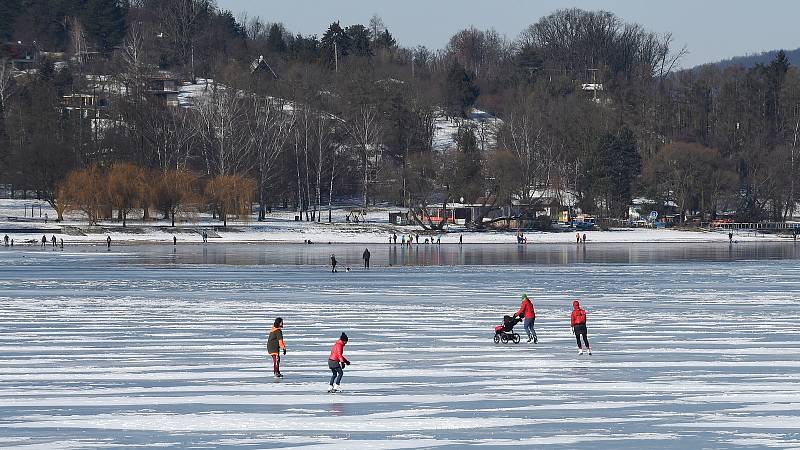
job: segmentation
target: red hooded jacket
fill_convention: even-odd
[[[340,339],[338,339],[333,346],[328,360],[336,361],[342,363],[350,363],[343,355],[343,351],[345,343]]]
[[[527,297],[522,300],[520,308],[514,315],[520,316],[524,316],[525,319],[535,319],[535,312],[534,307],[531,301]]]
[[[579,301],[575,300],[573,303],[573,310],[571,314],[571,326],[574,327],[577,325],[586,324],[586,311],[580,307]]]

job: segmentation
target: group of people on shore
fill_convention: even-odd
[[[328,393],[340,392],[344,368],[352,363],[344,355],[344,348],[349,339],[346,333],[342,332],[331,348],[327,363],[328,368],[331,372]],[[274,321],[267,338],[267,350],[272,359],[274,376],[279,379],[283,378],[280,368],[281,356],[286,356],[287,348],[283,336],[284,319],[278,316]],[[580,302],[576,299],[573,303],[573,309],[570,319],[570,323],[576,338],[579,354],[583,354],[582,338],[587,352],[591,355],[586,324],[586,310],[580,307]],[[524,327],[530,342],[539,343],[534,327],[536,315],[532,301],[524,293],[519,310],[513,316],[524,318]]]
[[[583,346],[581,340],[582,339],[588,355],[592,354],[588,338],[588,332],[586,324],[587,316],[586,310],[581,308],[579,300],[574,300],[570,320],[571,329],[576,338],[578,350],[578,354],[583,354]],[[527,342],[531,342],[538,343],[538,337],[534,328],[536,316],[534,305],[527,295],[523,293],[520,308],[511,317],[523,319],[523,326],[528,338]]]

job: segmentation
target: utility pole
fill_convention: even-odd
[[[335,73],[338,73],[338,47],[336,41],[334,41],[334,49],[335,69]]]

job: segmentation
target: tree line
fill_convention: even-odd
[[[661,211],[675,210],[682,218],[714,219],[721,212],[735,213],[741,220],[785,220],[795,214],[795,151],[800,120],[800,77],[781,51],[771,63],[748,68],[708,66],[692,70],[675,70],[684,49],[673,48],[671,35],[658,35],[603,11],[560,10],[537,20],[514,39],[472,27],[456,32],[443,50],[402,47],[377,15],[365,25],[332,23],[320,36],[293,34],[280,23],[221,10],[210,0],[62,1],[56,13],[64,17],[57,27],[40,15],[42,0],[14,0],[28,8],[0,8],[0,35],[32,39],[50,51],[66,53],[62,62],[45,56],[34,71],[15,76],[7,60],[0,65],[0,182],[18,190],[32,190],[57,205],[67,174],[90,170],[107,171],[126,162],[152,175],[184,171],[204,180],[230,176],[251,179],[260,219],[275,206],[297,208],[307,220],[322,220],[322,212],[337,199],[358,199],[364,207],[383,201],[407,208],[425,227],[442,227],[423,220],[427,207],[462,200],[484,206],[472,225],[481,226],[489,212],[503,208],[519,218],[533,218],[545,205],[576,203],[582,211],[608,217],[623,217],[634,196],[651,199]],[[187,107],[169,106],[151,84],[167,71],[203,90]],[[105,103],[67,112],[65,97],[87,93]],[[451,146],[437,143],[444,124],[454,129]],[[497,121],[475,119],[474,107],[491,114]]]
[[[57,220],[62,221],[65,213],[72,211],[82,212],[91,226],[103,219],[112,219],[115,211],[124,228],[131,213],[142,214],[140,218],[145,221],[153,218],[153,213],[161,214],[161,219],[170,220],[173,228],[177,220],[190,219],[200,211],[209,211],[226,226],[229,216],[248,220],[252,212],[256,181],[239,175],[219,175],[206,180],[185,169],[171,169],[161,172],[152,172],[127,162],[116,162],[106,169],[92,163],[87,168],[71,170],[64,180],[57,184],[56,193],[50,201],[58,215]]]

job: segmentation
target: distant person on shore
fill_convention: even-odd
[[[526,294],[523,294],[521,304],[519,310],[512,316],[517,316],[524,319],[524,329],[528,336],[528,342],[533,341],[535,345],[539,342],[534,328],[535,318],[535,312],[533,304]]]
[[[583,354],[583,350],[581,340],[581,336],[585,344],[588,355],[592,355],[588,338],[588,333],[586,325],[586,311],[580,307],[580,304],[578,300],[573,300],[573,309],[570,320],[572,329],[577,341],[578,351],[579,356]]]
[[[344,357],[343,353],[344,347],[348,341],[348,336],[343,332],[340,337],[333,346],[328,361],[328,367],[333,372],[329,383],[330,387],[328,391],[330,393],[342,391],[340,385],[343,374],[343,369],[346,365],[350,365],[350,361]]]
[[[331,254],[330,259],[331,263],[332,273],[337,272],[336,268],[337,264],[337,261],[334,254]]]
[[[370,265],[370,257],[371,255],[368,249],[365,248],[365,249],[362,256],[364,261],[364,267],[365,269],[369,269]]]
[[[283,324],[283,319],[279,317],[275,319],[267,340],[267,349],[273,360],[273,370],[275,378],[282,378],[283,376],[280,371],[280,351],[282,350],[284,357],[286,354],[286,347],[283,338],[282,330]]]
[[[106,240],[108,249],[112,248],[111,247],[111,240],[110,235],[108,235]]]

